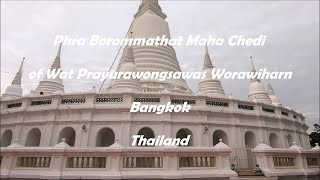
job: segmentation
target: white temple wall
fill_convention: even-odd
[[[205,128],[208,128],[209,130],[209,126],[207,125],[201,125],[200,123],[199,128],[200,134],[203,135],[198,137],[200,137],[200,141],[199,142],[201,141],[201,146],[210,146],[210,134],[208,133],[208,129],[206,132]]]
[[[244,136],[246,131],[250,130],[255,134],[257,144],[261,139],[268,145],[270,132],[275,132],[279,138],[280,147],[287,148],[288,146],[287,134],[291,135],[293,140],[305,148],[310,148],[304,117],[293,111],[286,110],[290,114],[286,116],[281,115],[281,107],[274,107],[277,112],[273,113],[262,112],[261,104],[243,101],[233,101],[208,98],[213,101],[228,101],[230,107],[210,106],[205,105],[206,98],[200,96],[198,97],[191,95],[179,97],[173,97],[166,95],[157,96],[124,94],[120,96],[117,94],[108,96],[115,97],[123,97],[123,102],[107,103],[96,103],[92,94],[86,94],[86,103],[80,104],[61,104],[62,97],[58,96],[43,96],[35,98],[23,99],[21,107],[15,108],[7,108],[5,104],[17,103],[16,100],[1,102],[1,132],[9,128],[12,129],[13,139],[19,139],[21,144],[25,144],[27,134],[31,127],[40,127],[42,135],[40,146],[52,146],[60,142],[59,135],[61,131],[64,127],[72,127],[75,131],[76,135],[75,142],[75,147],[94,147],[96,143],[97,134],[100,129],[104,127],[108,127],[112,129],[115,135],[115,138],[119,138],[119,143],[124,146],[130,146],[132,141],[132,135],[136,134],[143,127],[150,127],[154,132],[155,137],[158,135],[164,135],[168,137],[175,137],[179,129],[186,128],[192,132],[193,146],[213,146],[213,133],[220,128],[226,135],[228,140],[227,144],[232,148],[245,148],[245,142]],[[160,103],[171,101],[172,98],[183,99],[196,99],[197,103],[193,107],[194,109],[188,113],[166,113],[159,115],[152,113],[130,113],[128,110],[134,97],[147,97],[152,98],[156,97],[161,99]],[[52,98],[52,104],[48,105],[38,105],[32,106],[30,101],[39,100],[47,100]],[[238,109],[238,104],[254,106],[254,110]],[[83,97],[83,94],[75,96],[74,98]],[[208,130],[205,132],[204,128],[208,126]],[[95,95],[101,97],[106,95]],[[296,115],[295,119],[292,115]],[[85,129],[81,128],[85,125]]]
[[[304,148],[310,149],[311,147],[310,143],[307,142],[309,142],[309,138],[308,134],[304,133],[301,133],[300,136],[301,142],[300,140],[300,145]]]
[[[10,126],[9,129],[11,129],[13,134],[13,139],[12,137],[13,141],[15,139],[20,139],[20,135],[22,131],[23,127],[24,126],[18,125],[12,125],[14,126]],[[2,127],[1,125],[1,129],[8,129],[6,127]]]
[[[83,122],[80,124],[82,124],[80,132],[81,132],[80,148],[81,147],[88,147],[88,145],[90,134],[89,135],[91,128],[91,123],[87,122]]]
[[[23,113],[10,113],[12,114],[8,114],[5,116],[1,116],[1,126],[4,125],[11,125],[15,124],[22,123],[24,119]]]
[[[119,130],[118,128],[119,133],[115,133],[117,138],[118,136],[119,138],[119,143],[123,146],[130,146],[131,138],[127,138],[131,136],[130,135],[131,123],[123,122],[122,121],[120,128]]]
[[[267,128],[265,127],[261,127],[257,129],[258,131],[258,135],[255,137],[260,141],[262,140],[264,143],[269,144],[269,140],[267,134]]]
[[[286,146],[287,142],[287,138],[286,137],[283,129],[282,128],[279,132],[281,147],[282,148],[287,148],[287,144]]]
[[[61,141],[58,137],[63,128],[68,127],[72,127],[75,131],[76,135],[74,147],[96,147],[96,141],[98,131],[105,127],[112,129],[115,135],[115,138],[119,138],[119,143],[125,146],[131,146],[132,140],[132,135],[137,134],[140,129],[144,127],[150,127],[154,132],[155,137],[163,134],[167,136],[175,137],[178,131],[183,128],[189,129],[192,133],[193,146],[212,146],[213,138],[213,133],[218,130],[222,130],[226,135],[228,139],[228,143],[231,148],[245,148],[245,133],[249,131],[253,132],[256,138],[256,143],[257,145],[262,138],[266,144],[270,144],[269,137],[271,133],[275,133],[278,137],[281,148],[287,148],[288,146],[287,134],[291,135],[293,140],[304,147],[308,149],[310,146],[308,142],[308,135],[300,133],[296,131],[283,131],[275,129],[269,129],[244,126],[238,126],[215,124],[208,124],[208,130],[205,134],[204,129],[205,125],[201,123],[186,123],[153,122],[147,122],[149,123],[141,122],[97,122],[85,123],[70,121],[63,122],[49,123],[41,124],[29,123],[14,125],[5,125],[1,127],[1,137],[5,130],[10,129],[12,130],[12,139],[18,139],[21,144],[25,145],[27,136],[30,130],[37,127],[41,132],[40,146],[52,146]],[[86,126],[86,132],[82,128],[84,123]]]
[[[242,146],[241,141],[241,140],[239,141],[242,127],[240,126],[235,126],[230,128],[231,132],[232,133],[229,132],[230,135],[231,133],[231,138],[230,137],[231,141],[230,139],[231,144],[229,144],[230,149],[231,148],[240,147]]]
[[[41,127],[40,131],[41,129],[41,141],[40,146],[50,146],[51,139],[52,133],[52,127],[55,126],[51,123],[47,123],[49,124],[41,125],[40,129]]]

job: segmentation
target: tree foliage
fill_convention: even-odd
[[[314,124],[314,131],[310,133],[309,137],[311,146],[314,147],[315,145],[315,143],[319,143],[320,145],[320,125],[318,124]]]

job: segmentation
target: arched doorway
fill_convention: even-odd
[[[38,146],[40,145],[41,135],[41,131],[37,128],[33,128],[32,131],[31,129],[27,135],[25,146]]]
[[[291,147],[293,144],[293,139],[291,135],[289,134],[288,133],[287,138],[288,147]]]
[[[73,147],[75,143],[76,133],[75,135],[75,130],[71,127],[67,127],[63,128],[59,135],[58,142],[59,143],[61,142],[62,138],[64,138],[67,140],[65,141],[68,145]]]
[[[228,138],[225,132],[221,130],[216,130],[213,134],[213,146],[214,146],[220,142],[219,139],[222,139],[222,142],[227,145],[228,145]]]
[[[10,145],[12,140],[12,131],[9,129],[7,129],[7,131],[6,129],[2,135],[1,140],[1,147],[6,147]]]
[[[114,144],[115,140],[115,136],[113,130],[109,128],[103,128],[98,132],[96,140],[96,147],[107,147],[113,144]]]
[[[244,138],[245,140],[245,152],[247,160],[247,161],[244,160],[243,162],[248,164],[244,164],[244,169],[253,169],[255,167],[256,163],[256,159],[252,151],[252,149],[256,147],[257,143],[256,144],[256,139],[255,134],[251,131],[247,131],[245,134]],[[241,154],[239,154],[239,157],[241,157]]]
[[[280,148],[280,141],[278,135],[274,134],[276,133],[272,133],[269,135],[269,139],[270,145],[272,148]]]
[[[148,127],[145,127],[143,128],[138,131],[138,135],[142,135],[145,136],[143,137],[147,139],[151,138],[155,138],[155,137],[154,133],[152,129]]]
[[[138,131],[138,135],[143,135],[143,138],[147,139],[147,140],[151,138],[155,138],[154,132],[151,128],[147,127],[145,127],[143,128]],[[143,146],[150,147],[146,145],[148,143],[143,144],[143,143],[140,145],[137,146]],[[138,145],[138,142],[137,143]]]
[[[251,148],[251,149],[255,148],[257,144],[256,143],[256,138],[254,133],[250,131],[247,131],[245,134],[245,144],[246,148]]]
[[[186,138],[187,138],[188,135],[191,135],[188,145],[189,146],[193,146],[193,142],[192,133],[189,129],[185,128],[183,128],[179,130],[178,131],[176,134],[176,138],[181,138],[179,139]]]

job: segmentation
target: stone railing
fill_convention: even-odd
[[[66,168],[105,168],[106,162],[106,158],[104,157],[67,157],[66,164]]]
[[[16,167],[20,167],[37,168],[49,168],[50,163],[51,159],[51,157],[34,157],[28,156],[30,157],[18,157],[16,162]]]
[[[129,157],[122,157],[123,162],[122,167],[125,168],[162,168],[163,162],[163,157],[141,157],[131,156]]]
[[[285,157],[281,156],[279,157],[273,157],[274,168],[275,167],[288,167],[293,166],[291,167],[295,166],[295,158],[293,157]]]
[[[91,148],[76,148],[68,146],[64,140],[53,147],[23,147],[15,141],[13,144],[5,148],[1,148],[1,155],[3,159],[1,163],[1,178],[8,178],[17,179],[21,178],[40,179],[102,179],[128,179],[132,178],[137,179],[145,178],[154,179],[175,179],[199,176],[208,178],[219,177],[224,178],[233,177],[237,177],[237,174],[231,170],[229,155],[230,156],[231,150],[228,146],[221,142],[213,147],[123,147],[116,141],[111,147]]]
[[[272,177],[298,177],[302,178],[307,177],[315,177],[320,175],[320,168],[319,163],[320,159],[319,155],[320,153],[320,149],[318,145],[314,148],[310,150],[305,150],[294,142],[294,145],[288,149],[272,148],[262,142],[255,148],[254,147],[253,153],[255,154],[257,163],[266,177]]]
[[[215,157],[213,156],[197,156],[193,157],[179,157],[179,166],[180,168],[187,167],[215,167]]]
[[[307,162],[307,166],[310,167],[314,166],[319,167],[320,165],[320,158],[318,157],[308,157],[306,158]]]

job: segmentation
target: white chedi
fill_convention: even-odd
[[[140,92],[142,91],[141,84],[139,79],[129,78],[125,78],[121,77],[120,79],[116,79],[112,81],[111,81],[110,85],[111,84],[109,88],[108,87],[109,92],[129,92],[127,91],[134,92]],[[133,53],[132,46],[126,46],[128,47],[124,48],[123,55],[123,62],[120,67],[119,70],[121,72],[137,72],[137,69],[134,62],[134,58]]]
[[[171,39],[169,26],[167,21],[165,20],[167,16],[163,13],[158,1],[154,0],[145,0],[141,2],[138,12],[134,15],[134,19],[132,24],[128,32],[127,37],[138,38],[153,38],[165,36],[166,38]],[[133,50],[134,60],[137,71],[142,72],[181,72],[181,68],[177,59],[175,50],[172,46],[166,45],[164,46],[134,46]],[[192,93],[185,79],[181,78],[177,79],[165,79],[163,82],[158,79],[145,79],[140,79],[141,84],[147,86],[144,90],[148,89],[151,92],[162,92],[158,85],[160,84],[166,89],[173,92],[188,94]],[[121,58],[118,65],[116,71],[120,71],[119,69],[125,61]],[[178,89],[174,89],[174,87],[178,87]],[[131,31],[133,33],[130,35]]]
[[[269,81],[267,88],[267,92],[272,102],[272,104],[277,105],[281,105],[281,103],[279,102],[277,97],[272,87],[270,82]]]
[[[64,86],[62,80],[58,76],[55,78],[49,78],[45,75],[42,81],[40,81],[38,86],[34,92],[35,93],[43,94],[45,95],[49,94],[53,94],[57,92],[64,92]],[[60,68],[61,70],[61,57],[60,59],[61,53],[61,48],[62,44],[60,44],[58,51],[58,52],[52,65],[51,66],[50,70],[53,70],[58,71]]]
[[[71,178],[78,179],[82,176],[86,178],[114,179],[146,177],[164,179],[173,177],[163,173],[163,169],[172,168],[171,163],[175,166],[171,174],[176,174],[175,178],[187,177],[204,178],[208,176],[218,178],[223,174],[223,178],[238,176],[235,171],[231,171],[230,164],[230,159],[237,159],[252,156],[247,147],[254,148],[261,154],[268,151],[280,152],[283,147],[290,153],[298,150],[287,150],[287,141],[292,141],[285,134],[298,137],[304,153],[310,149],[305,118],[302,114],[294,110],[277,106],[272,104],[268,94],[259,80],[255,79],[250,84],[251,101],[238,99],[231,97],[226,97],[220,81],[206,77],[199,85],[199,92],[195,96],[188,88],[184,80],[164,81],[141,79],[115,79],[108,83],[109,88],[102,92],[98,92],[95,88],[79,93],[64,93],[62,88],[54,89],[63,83],[46,82],[51,93],[42,95],[32,93],[24,97],[11,99],[1,99],[1,146],[10,148],[3,150],[14,153],[18,153],[16,158],[11,154],[2,161],[1,175],[15,177],[23,174],[23,178],[33,176],[37,178]],[[169,71],[180,72],[180,66],[173,47],[137,46],[129,46],[124,49],[117,71],[135,71],[142,72]],[[152,38],[156,35],[170,35],[168,26],[157,0],[143,0],[130,31],[137,37]],[[161,134],[173,138],[183,138],[190,135],[190,143],[188,148],[174,146],[166,148],[158,147],[132,147],[132,135],[141,135],[150,138],[154,138]],[[169,102],[175,104],[188,103],[193,106],[188,113],[174,113],[168,112],[161,115],[151,112],[129,112],[134,101],[150,107],[159,107]],[[16,167],[16,163],[9,166],[14,158],[19,159],[20,152],[25,151],[33,157],[35,151],[48,153],[47,160],[51,159],[53,164],[43,168],[24,168]],[[136,160],[144,154],[152,155],[153,160],[160,163],[150,163],[149,158],[146,168],[131,168],[129,172],[123,160]],[[84,166],[88,156],[95,157],[105,154],[109,157],[97,157],[98,161],[103,160],[105,167],[100,169],[90,169]],[[191,153],[195,158],[186,158],[194,160],[191,166],[192,170],[182,171],[179,164],[180,157]],[[204,63],[204,70],[210,75],[213,67],[207,48]],[[239,169],[248,168],[253,169],[248,165],[256,163],[255,158],[250,158],[247,163],[239,163]],[[265,113],[260,109],[266,102],[268,107],[275,109],[274,113]],[[12,138],[21,138],[21,145],[15,141],[11,146]],[[265,139],[266,144],[262,142],[256,147],[257,138]],[[60,67],[60,60],[56,59],[52,67]],[[281,110],[287,110],[288,116],[281,115]],[[280,168],[279,173],[286,172],[287,168]],[[313,151],[319,152],[319,145]],[[264,171],[264,164],[258,163]],[[56,158],[57,153],[61,153],[61,157]],[[3,170],[9,167],[6,175]],[[56,168],[59,164],[65,167]],[[76,168],[68,168],[71,161],[71,166]],[[67,139],[61,142],[62,137]],[[201,160],[202,164],[194,159]],[[167,152],[170,158],[166,158]]]
[[[208,52],[208,48],[206,45],[205,52],[205,56],[204,60],[203,71],[206,72],[206,76],[203,80],[202,78],[198,84],[198,95],[205,94],[209,96],[220,97],[225,97],[225,93],[219,80],[212,77],[212,71],[214,67],[212,64],[212,62]]]
[[[254,78],[250,80],[249,89],[249,94],[248,96],[249,100],[260,102],[264,103],[271,104],[272,102],[265,88],[259,79],[255,78]],[[256,70],[253,63],[252,57],[250,57],[252,66],[252,72],[256,72]]]
[[[21,63],[20,67],[13,80],[11,85],[6,88],[6,90],[2,96],[2,97],[7,98],[14,98],[21,97],[23,92],[21,85],[22,73],[22,69],[25,58],[24,57]]]

